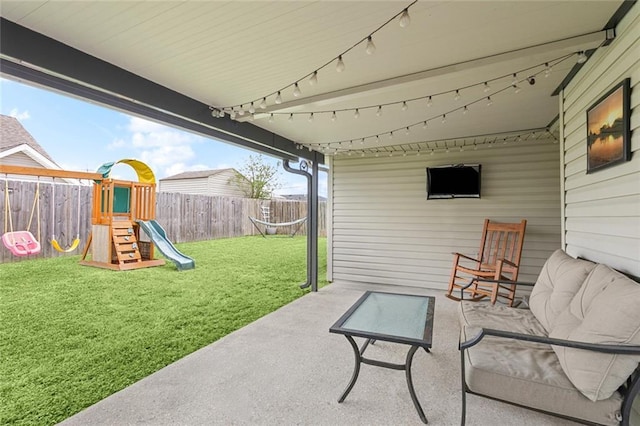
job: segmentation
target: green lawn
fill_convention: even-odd
[[[243,237],[177,245],[178,249],[196,260],[196,270],[178,272],[170,261],[163,267],[117,272],[78,265],[79,256],[0,264],[0,424],[54,424],[184,356],[271,312],[308,292],[297,287],[306,279],[306,238],[279,238]],[[326,240],[321,237],[319,245],[320,281],[325,284],[326,258]]]

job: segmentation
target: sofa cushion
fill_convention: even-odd
[[[640,345],[640,284],[600,263],[591,272],[578,292],[567,307],[558,317],[550,333],[551,337],[591,343]],[[562,367],[570,381],[587,397],[593,401],[609,398],[616,390],[633,372],[640,361],[640,356],[606,354],[558,346],[553,346]]]
[[[580,288],[587,276],[597,264],[584,260],[574,259],[559,248],[547,260],[543,267],[530,296],[529,306],[532,312],[548,333],[553,327],[557,317],[568,305]]]
[[[539,322],[528,309],[521,309],[511,308],[504,305],[493,304],[481,302],[461,301],[459,304],[459,314],[458,316],[461,328],[487,328],[541,336],[549,335]]]
[[[469,389],[474,392],[536,409],[555,413],[598,424],[618,426],[622,401],[622,397],[617,391],[609,398],[595,402],[591,401],[575,388],[564,373],[556,355],[550,345],[487,336],[478,344],[469,348],[464,351],[465,369],[465,381]],[[462,327],[461,340],[467,340],[472,338],[480,331],[476,328]],[[526,310],[512,308],[513,312]]]

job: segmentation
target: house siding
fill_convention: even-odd
[[[550,139],[529,141],[452,153],[403,157],[367,158],[339,157],[331,159],[331,171],[329,175],[331,220],[329,228],[329,276],[331,280],[411,286],[439,289],[447,288],[452,262],[452,252],[477,253],[484,218],[508,223],[528,219],[520,278],[534,281],[550,252],[560,247],[560,167],[559,144]],[[482,163],[482,199],[426,200],[426,167],[458,163]]]
[[[159,192],[173,192],[198,195],[215,195],[209,193],[208,178],[204,177],[204,178],[179,179],[171,180],[160,180]]]
[[[564,91],[561,102],[562,158],[564,177],[563,242],[568,253],[598,261],[636,276],[640,276],[640,152],[640,66],[640,7],[636,4],[615,29],[617,36],[613,43],[596,51]],[[587,174],[586,110],[612,87],[627,77],[631,77],[631,161]]]
[[[28,155],[22,152],[17,152],[0,159],[0,162],[4,165],[38,168],[43,168],[43,165],[36,161]],[[48,182],[53,180],[52,178],[23,175],[14,175],[10,174],[7,176],[1,176],[10,180],[19,180],[34,181],[38,180]],[[57,179],[57,181],[69,182],[69,179]]]
[[[208,176],[197,178],[171,179],[166,179],[160,180],[160,192],[172,192],[199,195],[238,197],[242,198],[246,196],[245,192],[241,186],[235,181],[235,171],[231,170],[224,170]]]
[[[226,170],[209,177],[208,183],[209,195],[217,195],[235,197],[246,197],[246,193],[235,180],[236,172],[232,170]]]

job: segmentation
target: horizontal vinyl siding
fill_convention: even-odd
[[[219,196],[246,197],[245,192],[238,185],[235,178],[235,172],[232,170],[226,170],[209,177],[208,184],[208,194]]]
[[[203,178],[186,179],[166,180],[162,180],[160,183],[160,192],[172,192],[199,195],[210,195],[208,192],[207,177]]]
[[[484,218],[505,222],[517,222],[524,218],[528,220],[520,279],[535,280],[548,254],[560,247],[560,186],[559,145],[547,140],[495,146],[455,153],[401,157],[365,158],[338,157],[333,159],[330,180],[332,199],[332,214],[330,242],[331,276],[333,281],[350,281],[378,284],[404,285],[438,289],[446,289],[451,270],[452,252],[477,253]],[[458,163],[482,163],[482,199],[426,200],[426,167]]]
[[[564,221],[566,250],[574,256],[581,256],[604,263],[634,275],[640,276],[640,67],[640,6],[636,4],[622,21],[616,30],[617,37],[612,44],[595,52],[564,92],[562,107],[563,111],[564,147],[563,160],[565,179],[565,200]],[[631,145],[632,156],[631,161],[586,174],[587,151],[586,146],[586,110],[612,87],[627,77],[631,77],[631,128],[632,132]]]

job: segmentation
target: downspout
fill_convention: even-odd
[[[300,169],[295,169],[290,166],[288,159],[283,159],[283,168],[288,172],[306,177],[307,181],[307,201],[308,205],[307,228],[307,281],[299,286],[303,289],[311,286],[311,291],[317,292],[318,288],[318,165],[317,161],[312,161],[312,173],[307,172],[309,166],[306,160],[300,162]]]

